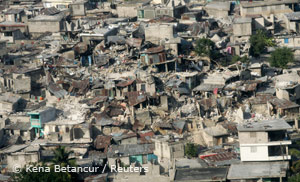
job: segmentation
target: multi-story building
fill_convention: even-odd
[[[44,124],[47,122],[54,120],[56,116],[56,109],[52,107],[46,107],[44,108],[43,108],[27,113],[30,117],[31,127],[34,128],[35,132],[35,134],[39,136],[43,136],[44,134]]]
[[[173,165],[174,159],[177,158],[183,158],[184,156],[184,143],[181,141],[177,141],[167,135],[168,136],[159,136],[154,139],[151,139],[154,141],[155,145],[155,149],[153,152],[158,158],[158,162],[163,168],[165,172],[169,170]]]
[[[295,7],[298,2],[297,0],[287,0],[283,1],[258,1],[241,3],[240,8],[240,13],[242,17],[257,15],[264,15],[268,16],[272,14],[279,14],[290,13],[294,11]]]
[[[253,122],[239,125],[237,129],[238,129],[240,147],[241,161],[271,161],[288,160],[292,158],[288,153],[288,147],[291,143],[287,136],[287,130],[292,128],[285,120],[281,119],[275,119],[273,120],[269,120],[257,122]]]

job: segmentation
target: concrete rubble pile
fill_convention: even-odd
[[[174,182],[191,181],[261,181],[270,180],[279,181],[286,180],[290,173],[291,156],[288,152],[290,145],[299,138],[300,76],[298,62],[299,58],[300,24],[299,4],[298,0],[278,1],[236,1],[132,0],[108,1],[72,0],[68,1],[46,0],[25,0],[21,2],[14,0],[2,0],[0,4],[0,138],[1,169],[0,181],[9,181],[14,171],[14,164],[18,164],[22,168],[31,163],[48,162],[54,157],[53,149],[63,146],[69,151],[79,167],[97,167],[102,170],[95,172],[78,172],[77,181],[114,181],[118,182],[129,181],[133,182],[144,181]],[[260,56],[253,56],[252,37],[262,30],[268,33],[277,47],[287,47],[293,51],[295,61],[282,68],[273,68],[268,60],[275,48],[267,46]],[[136,172],[125,172],[113,170],[116,166],[127,170],[138,167],[144,170]]]

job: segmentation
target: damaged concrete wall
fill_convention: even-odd
[[[136,17],[137,15],[137,7],[136,7],[137,5],[135,4],[130,5],[132,6],[128,5],[118,5],[117,8],[117,13],[118,17]]]
[[[256,105],[251,105],[251,110],[255,113],[262,114],[263,115],[267,115],[268,113],[268,111],[267,104],[254,104]]]
[[[140,122],[145,124],[146,125],[151,125],[152,123],[151,113],[149,111],[139,110],[140,111],[136,111],[135,114],[136,119]]]
[[[251,23],[236,23],[238,24],[233,24],[233,32],[234,36],[248,36],[252,35],[252,27]]]
[[[78,3],[72,4],[69,5],[71,12],[72,16],[84,16],[86,15],[86,11],[85,4],[83,1],[82,3]]]
[[[276,91],[276,97],[280,99],[283,99],[290,100],[289,93],[289,92],[283,89],[277,88]]]
[[[170,39],[174,37],[173,33],[174,35],[173,25],[165,24],[159,24],[155,25],[150,25],[146,27],[145,28],[145,41],[149,41],[155,44],[159,44],[161,40],[168,39]],[[156,31],[159,30],[161,31]]]
[[[60,32],[64,26],[62,21],[46,21],[40,20],[42,21],[29,21],[28,23],[28,27],[29,33],[39,33],[41,34],[47,32]],[[52,28],[49,28],[50,27]]]
[[[23,93],[30,92],[31,90],[31,78],[26,76],[23,77],[20,75],[18,76],[14,79],[13,80],[13,89],[15,93]]]
[[[205,9],[205,10],[209,16],[223,18],[228,17],[229,11],[225,10],[210,9]]]
[[[165,111],[168,111],[169,107],[168,106],[169,102],[168,104],[168,96],[164,95],[166,96],[160,96],[160,104],[161,102],[160,108]]]

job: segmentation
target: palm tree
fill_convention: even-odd
[[[64,146],[60,146],[53,150],[54,154],[54,157],[51,162],[52,162],[53,165],[60,165],[61,167],[65,167],[69,166],[72,167],[76,167],[76,160],[71,158],[70,157],[71,154],[73,154],[73,151],[67,151],[65,147]],[[70,178],[71,178],[71,181],[76,181],[78,174],[73,172],[67,172],[67,179]],[[66,177],[63,173],[62,175],[61,173],[62,177]]]
[[[295,148],[291,149],[290,148],[289,152],[292,156],[296,158],[298,160],[293,161],[292,163],[291,170],[295,173],[299,173],[300,171],[300,150],[299,150]],[[298,145],[298,142],[297,143]]]
[[[75,159],[71,159],[70,156],[72,153],[73,155],[73,151],[67,151],[64,146],[61,146],[57,147],[54,151],[53,149],[54,155],[54,157],[51,162],[54,164],[57,164],[64,167],[65,166],[74,166],[74,167],[76,166]]]
[[[299,182],[300,180],[300,174],[295,174],[297,175],[294,175],[288,178],[288,182]]]

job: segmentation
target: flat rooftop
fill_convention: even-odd
[[[203,160],[199,158],[193,159],[182,158],[180,159],[176,159],[175,162],[176,168],[197,168],[208,167],[208,166]]]
[[[238,131],[242,132],[261,131],[270,131],[285,130],[293,128],[284,120],[282,119],[275,119],[273,120],[269,120],[253,122],[244,123],[237,126]]]
[[[286,171],[289,165],[287,161],[280,161],[278,162],[245,162],[237,164],[232,164],[228,172],[227,179],[232,180],[248,179],[267,178],[274,178],[285,177],[286,175]]]
[[[212,3],[208,3],[205,7],[205,9],[213,9],[220,10],[229,11],[230,9],[230,3],[228,2],[210,2]]]
[[[250,23],[252,22],[252,18],[246,17],[244,18],[238,18],[234,19],[234,24]]]
[[[239,5],[241,5],[241,7],[246,8],[256,7],[265,6],[277,5],[284,4],[288,4],[299,3],[299,1],[297,0],[272,0],[270,1],[255,1],[250,3],[248,2],[243,2]]]
[[[23,27],[28,26],[24,23],[18,22],[7,21],[3,21],[5,22],[0,22],[0,27]]]
[[[29,22],[32,21],[30,22],[41,21],[58,21],[62,20],[64,16],[61,14],[57,14],[59,15],[52,15],[54,16],[50,15],[39,15],[35,17],[28,20]]]
[[[226,181],[226,176],[228,171],[228,167],[208,167],[204,168],[195,168],[181,169],[177,169],[175,175],[174,181],[176,182],[191,181]]]

